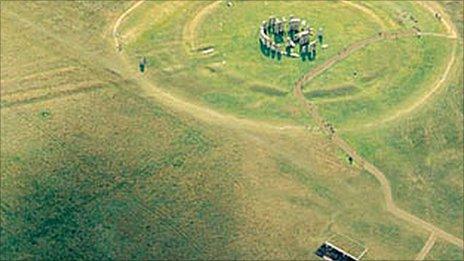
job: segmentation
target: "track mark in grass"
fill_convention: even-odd
[[[349,94],[353,94],[358,92],[359,90],[355,85],[351,84],[347,84],[331,89],[318,89],[305,93],[304,96],[309,99],[312,98],[329,98],[341,96],[348,96]]]
[[[250,90],[270,96],[277,96],[282,97],[287,95],[289,93],[284,91],[283,91],[270,87],[259,85],[254,85],[250,87]]]
[[[1,108],[11,108],[19,106],[28,105],[30,104],[44,102],[56,99],[60,99],[66,97],[83,93],[91,92],[99,90],[104,88],[113,87],[109,85],[104,85],[100,83],[90,85],[63,91],[54,92],[46,94],[33,97],[25,98],[26,99],[16,100],[2,101]]]
[[[383,69],[378,70],[373,73],[371,73],[367,75],[363,76],[359,78],[359,81],[365,84],[368,83],[372,82],[377,79],[381,77],[381,72],[387,69],[385,68],[381,68]]]

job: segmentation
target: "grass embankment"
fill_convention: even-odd
[[[375,179],[340,160],[334,147],[319,135],[306,132],[269,133],[260,131],[230,130],[224,127],[197,121],[191,115],[171,112],[162,102],[143,95],[136,81],[128,80],[118,70],[120,66],[110,35],[112,21],[126,8],[128,4],[103,3],[100,9],[88,4],[32,3],[28,5],[2,2],[2,55],[1,204],[1,259],[37,258],[42,259],[182,259],[234,259],[309,259],[320,243],[335,233],[351,236],[370,248],[367,258],[398,259],[412,259],[421,248],[427,236],[420,228],[412,227],[385,212],[383,196]],[[137,56],[152,50],[148,74],[159,86],[192,102],[199,102],[214,88],[226,94],[232,78],[246,86],[252,80],[241,77],[254,66],[238,71],[226,70],[222,76],[211,76],[202,69],[223,59],[212,58],[194,59],[186,52],[183,43],[173,49],[164,49],[164,40],[178,41],[183,27],[203,3],[188,3],[187,10],[172,11],[169,6],[158,2],[147,2],[149,12],[158,10],[163,19],[154,21],[155,29],[146,32],[135,30],[125,38],[142,37],[128,46],[137,67]],[[3,107],[7,101],[2,91],[28,90],[21,99],[27,100],[33,97],[29,89],[37,87],[34,74],[44,77],[39,90],[59,92],[59,96],[46,96],[33,102]],[[79,80],[100,82],[101,88],[70,93],[60,92],[61,80],[73,85]],[[252,113],[255,118],[286,120],[287,114]],[[49,70],[77,66],[65,74],[42,75]],[[266,59],[249,46],[254,56],[267,61],[276,70],[284,65]],[[152,14],[135,14],[134,19],[151,20]],[[319,11],[329,13],[338,4],[327,4]],[[237,3],[237,11],[247,11],[246,3]],[[32,70],[14,70],[16,62]],[[285,5],[288,10],[299,10],[301,5]],[[285,92],[284,84],[277,84],[276,91]],[[280,96],[266,90],[262,96]],[[286,64],[295,71],[302,69],[297,65]],[[234,113],[242,109],[235,105],[229,112]],[[62,21],[50,28],[50,20]],[[255,22],[248,33],[256,33]],[[70,43],[82,43],[78,50]],[[6,98],[20,99],[15,93]],[[263,99],[258,95],[252,94],[253,99]],[[277,11],[276,3],[268,3]],[[35,62],[40,56],[45,62]],[[366,30],[377,30],[376,25]],[[217,43],[217,52],[223,52]],[[137,21],[127,20],[135,26]]]

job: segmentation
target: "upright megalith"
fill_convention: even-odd
[[[145,57],[142,57],[139,62],[139,69],[141,73],[144,73],[146,69],[147,61]]]
[[[274,27],[276,22],[276,18],[274,16],[270,16],[268,22],[268,32],[270,33],[274,33],[275,31],[274,32]]]
[[[316,57],[316,53],[317,45],[323,43],[323,35],[321,26],[318,30],[316,35],[315,33],[315,29],[311,27],[308,22],[297,17],[290,16],[288,23],[284,16],[280,19],[274,16],[270,16],[267,20],[262,21],[259,31],[259,39],[261,51],[265,56],[273,58],[277,57],[279,60],[283,56],[295,58],[301,58],[304,62],[308,57],[308,60],[314,60]]]
[[[301,20],[298,18],[291,18],[289,21],[289,32],[296,33],[298,33],[300,29],[300,24]]]
[[[324,38],[323,33],[323,29],[321,27],[318,29],[317,36],[318,40],[320,44],[323,44],[323,36]]]

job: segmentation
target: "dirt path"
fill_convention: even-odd
[[[252,120],[245,118],[240,118],[230,114],[219,112],[213,109],[183,100],[172,94],[163,90],[141,75],[135,78],[143,89],[147,93],[147,97],[155,99],[159,101],[178,112],[188,112],[204,122],[226,126],[233,129],[249,129],[267,131],[281,131],[296,130],[305,131],[305,126],[291,125],[280,125],[262,121]],[[136,71],[133,71],[133,75],[140,74]]]
[[[413,102],[412,104],[405,108],[397,111],[394,114],[382,119],[382,120],[369,123],[358,128],[364,129],[369,128],[376,127],[382,124],[393,121],[402,117],[412,112],[421,106],[426,103],[426,101],[442,87],[447,79],[453,66],[455,62],[455,58],[456,54],[457,44],[454,44],[450,55],[450,59],[447,64],[445,70],[443,74],[423,96]]]
[[[382,29],[383,30],[387,30],[387,27],[383,20],[375,14],[372,10],[362,5],[357,2],[351,1],[342,1],[341,3],[351,6],[359,10],[372,18]],[[391,20],[390,22],[389,20],[389,25],[392,26]]]
[[[228,126],[231,128],[243,128],[267,131],[305,131],[307,127],[296,125],[282,125],[261,121],[237,117],[226,113],[222,113],[204,106],[198,105],[194,103],[186,101],[156,86],[137,71],[135,67],[130,65],[123,53],[119,57],[125,68],[119,68],[130,78],[134,78],[140,85],[147,95],[147,97],[153,98],[173,109],[180,112],[188,112],[198,118],[206,122]],[[113,35],[116,47],[122,47],[118,37],[118,28],[125,17],[136,8],[141,5],[144,1],[139,1],[118,17],[113,27]],[[205,10],[211,10],[213,4],[211,4],[202,9],[202,16],[207,15]],[[201,19],[197,14],[196,18],[197,24]],[[214,2],[214,4],[221,3],[219,2]]]
[[[354,128],[344,129],[344,131],[350,131],[362,129],[364,130],[369,129],[375,128],[389,122],[399,119],[404,116],[412,112],[427,102],[444,84],[448,78],[452,68],[456,61],[456,55],[458,46],[458,42],[456,40],[453,45],[449,60],[446,66],[445,70],[442,75],[423,96],[416,100],[411,104],[405,108],[401,109],[397,111],[393,114],[389,116],[378,121],[373,122]],[[442,19],[440,20],[444,25],[448,32],[447,34],[430,32],[426,32],[422,33],[423,36],[427,36],[442,37],[452,39],[457,39],[457,30],[446,13],[440,6],[434,3],[428,2],[421,2],[416,2],[431,12],[432,14],[439,13],[442,15]]]
[[[294,94],[307,113],[313,118],[321,130],[325,131],[331,139],[333,143],[350,156],[367,171],[373,175],[380,183],[386,203],[387,210],[395,216],[408,222],[412,223],[429,231],[435,235],[461,248],[464,248],[462,239],[450,234],[431,224],[397,207],[394,202],[392,197],[390,184],[383,173],[373,165],[357,154],[353,148],[335,133],[331,132],[331,127],[326,122],[319,113],[316,106],[312,104],[304,98],[302,91],[303,84],[311,80],[325,71],[336,63],[344,59],[353,53],[373,43],[378,42],[383,40],[416,36],[415,32],[409,31],[402,31],[404,32],[385,33],[357,42],[351,45],[332,58],[310,71],[297,81],[295,85]],[[186,102],[158,88],[147,79],[142,77],[135,71],[128,69],[128,73],[132,75],[139,75],[135,78],[143,87],[151,92],[156,99],[173,108],[183,111],[188,111],[199,118],[209,122],[217,122],[227,125],[241,128],[244,127],[261,128],[277,130],[285,130],[289,128],[301,128],[301,126],[278,126],[267,123],[238,118],[234,116],[220,113],[205,107]],[[138,2],[121,15],[117,20],[113,28],[113,36],[115,39],[115,44],[120,45],[117,36],[117,30],[124,17],[143,2]]]
[[[442,17],[441,21],[447,29],[449,37],[452,38],[457,39],[458,35],[456,28],[452,22],[451,23],[451,19],[443,9],[437,3],[425,1],[417,1],[416,3],[420,5],[425,8],[431,12],[431,14],[435,15],[435,13],[439,13]]]
[[[213,11],[214,11],[214,9],[218,7],[221,2],[222,1],[216,1],[212,3],[207,5],[201,9],[189,23],[184,28],[182,36],[183,41],[190,46],[190,50],[194,50],[198,47],[197,46],[195,42],[196,36],[196,29],[201,22],[202,22],[206,15],[207,15]]]
[[[434,245],[436,241],[436,234],[433,232],[432,232],[424,246],[418,254],[415,259],[416,260],[424,260],[424,259],[430,251]]]
[[[434,225],[427,222],[401,209],[395,205],[391,192],[391,187],[389,182],[383,173],[372,164],[357,154],[356,150],[354,149],[337,134],[332,131],[331,127],[319,113],[317,107],[304,98],[302,91],[303,84],[310,81],[338,62],[344,59],[353,53],[371,44],[382,40],[399,38],[404,37],[413,37],[417,33],[409,31],[394,33],[386,33],[376,36],[354,43],[335,56],[325,62],[319,66],[313,69],[297,81],[294,90],[294,94],[307,113],[313,118],[318,126],[330,137],[334,144],[351,157],[363,168],[374,176],[380,183],[386,203],[387,210],[394,215],[399,218],[423,228],[433,233],[447,241],[464,249],[463,240],[442,230]]]
[[[121,31],[119,36],[122,43],[127,44],[136,39],[143,34],[145,30],[158,26],[156,25],[164,23],[162,20],[180,9],[186,8],[184,7],[189,4],[189,1],[158,1],[149,1],[143,7],[144,11],[137,20],[136,25],[125,29],[123,35]],[[173,41],[163,41],[158,43],[168,46],[173,45]]]
[[[118,29],[120,25],[126,16],[139,6],[145,1],[143,0],[137,2],[128,9],[122,14],[120,15],[116,21],[113,26],[112,35],[114,39],[115,45],[118,48],[120,48],[121,44],[119,35],[118,34]]]

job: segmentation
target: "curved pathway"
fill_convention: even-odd
[[[125,70],[128,75],[136,75],[135,77],[142,87],[147,90],[147,95],[158,99],[170,107],[180,111],[187,111],[206,122],[219,123],[219,124],[228,126],[231,128],[244,128],[268,131],[278,131],[297,130],[304,131],[306,126],[296,125],[282,125],[256,120],[252,120],[244,118],[240,118],[230,114],[222,113],[204,106],[201,106],[184,100],[155,86],[152,82],[146,79],[128,64],[127,60],[122,57],[122,61],[126,66]],[[113,26],[112,35],[114,39],[114,44],[118,50],[123,51],[123,47],[118,34],[118,29],[124,19],[127,15],[144,2],[144,0],[137,2],[126,11],[120,15]],[[214,2],[205,7],[200,11],[203,16],[213,8],[220,2]],[[200,21],[202,18],[197,15],[194,20]]]
[[[195,50],[197,47],[195,40],[196,38],[196,29],[198,25],[202,22],[206,15],[207,15],[213,11],[214,11],[214,9],[218,7],[221,2],[222,1],[216,1],[209,4],[202,8],[188,24],[184,28],[182,38],[184,42],[185,43],[190,45],[190,50]]]
[[[421,227],[433,233],[447,241],[461,248],[464,248],[463,240],[453,235],[442,230],[436,226],[417,217],[396,206],[393,200],[391,187],[389,182],[383,173],[372,164],[357,154],[356,150],[353,148],[337,134],[333,130],[331,125],[327,123],[325,119],[320,115],[316,106],[304,98],[302,91],[303,84],[313,79],[338,62],[344,59],[353,53],[371,44],[382,40],[416,36],[416,32],[410,31],[393,33],[386,33],[354,43],[335,56],[325,62],[319,66],[313,69],[296,82],[294,93],[296,97],[305,110],[315,121],[318,126],[330,137],[334,144],[351,157],[364,169],[374,176],[380,183],[386,203],[387,210],[397,217]]]
[[[377,127],[382,124],[393,121],[405,115],[409,114],[425,103],[425,102],[443,86],[448,77],[453,66],[455,62],[456,50],[457,46],[458,45],[454,44],[450,56],[451,57],[447,64],[444,72],[440,78],[434,83],[433,87],[428,90],[423,96],[413,102],[412,104],[405,108],[397,111],[394,114],[382,119],[381,120],[366,124],[358,128],[367,129],[365,128]]]
[[[442,87],[443,87],[445,82],[448,78],[453,66],[456,61],[456,57],[458,45],[458,41],[455,41],[453,45],[449,60],[442,75],[424,95],[405,108],[400,109],[393,114],[383,119],[356,127],[350,128],[344,128],[343,131],[350,131],[363,129],[363,130],[376,128],[386,123],[399,119],[403,116],[408,115],[421,106],[434,94]],[[441,21],[447,30],[447,34],[431,32],[424,32],[420,34],[424,36],[440,37],[447,38],[452,40],[457,40],[458,36],[457,30],[449,17],[441,7],[435,3],[427,3],[418,1],[416,2],[433,14],[438,13],[442,15]]]
[[[113,26],[112,35],[114,39],[115,45],[118,48],[120,48],[121,44],[122,44],[117,31],[120,25],[126,16],[139,6],[145,1],[143,0],[137,2],[128,9],[122,14],[120,15],[116,21]]]
[[[348,5],[359,10],[372,18],[382,29],[382,30],[386,30],[387,28],[384,22],[377,14],[367,7],[362,5],[357,2],[347,0],[346,2],[345,0],[340,3],[342,3]],[[391,23],[389,20],[389,25],[391,25]]]
[[[415,216],[396,206],[392,197],[390,184],[383,173],[372,164],[357,154],[355,150],[339,136],[336,134],[319,113],[317,107],[305,99],[302,93],[303,84],[309,81],[349,55],[373,43],[388,39],[394,39],[402,37],[411,37],[417,34],[411,31],[403,31],[391,33],[386,32],[370,38],[354,43],[335,56],[313,69],[296,82],[294,92],[295,96],[308,114],[314,119],[318,126],[328,134],[333,143],[359,163],[363,168],[374,176],[379,181],[385,198],[387,210],[394,215],[399,218],[423,228],[431,232],[433,236],[439,237],[463,249],[463,240],[442,230],[436,226],[425,221]],[[263,127],[281,130],[290,128],[286,126],[281,127],[266,123],[237,118],[231,115],[225,115],[201,106],[186,102],[175,97],[170,94],[155,87],[157,96],[161,96],[162,100],[167,99],[168,104],[175,107],[179,107],[183,110],[198,112],[200,113],[199,117],[209,121],[211,116],[212,117],[228,125],[237,123],[253,127]],[[116,46],[120,45],[117,35],[117,29],[124,18],[143,2],[141,1],[135,4],[119,17],[113,27],[113,34]],[[145,78],[137,77],[141,84],[150,87],[154,85]],[[447,21],[443,20],[447,28],[453,32],[452,27]],[[455,31],[447,37],[453,38],[456,36]],[[426,245],[425,249],[432,247]],[[300,126],[292,126],[297,128]],[[427,245],[434,245],[430,243]]]

